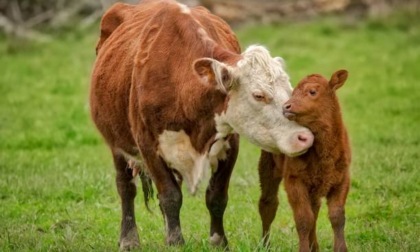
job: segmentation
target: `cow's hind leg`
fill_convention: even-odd
[[[281,167],[276,167],[276,163],[274,162],[273,155],[262,150],[259,162],[259,175],[261,190],[261,195],[259,201],[259,212],[262,223],[262,232],[263,242],[264,246],[269,246],[269,233],[270,227],[275,217],[279,202],[278,199],[278,193],[279,185],[282,179],[281,174]]]
[[[227,152],[227,160],[219,160],[217,170],[213,173],[206,191],[206,205],[209,211],[211,219],[210,236],[210,244],[215,246],[226,247],[228,243],[225,233],[223,223],[223,218],[228,199],[228,190],[229,182],[238,152],[238,136],[233,135],[229,142],[230,148]]]
[[[140,243],[135,220],[134,204],[134,200],[136,196],[136,186],[133,180],[132,172],[123,156],[118,154],[113,153],[113,156],[116,169],[116,183],[117,187],[121,200],[122,213],[121,230],[119,244],[121,250],[129,250],[133,248],[139,247]]]

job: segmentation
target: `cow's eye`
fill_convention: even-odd
[[[311,96],[315,96],[317,93],[317,91],[313,89],[311,89],[310,91],[309,89],[309,93]]]
[[[253,96],[255,100],[260,101],[265,101],[265,97],[263,93],[253,93]]]

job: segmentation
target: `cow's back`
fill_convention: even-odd
[[[160,120],[170,121],[175,119],[162,117],[174,115],[173,110],[182,110],[180,102],[198,93],[203,86],[190,83],[198,81],[192,71],[192,62],[199,57],[212,57],[213,51],[197,40],[202,39],[196,29],[202,27],[213,41],[233,52],[239,52],[239,45],[235,36],[224,21],[210,13],[202,7],[188,9],[189,13],[182,13],[178,4],[172,1],[144,1],[135,6],[123,4],[116,4],[104,15],[101,25],[101,35],[97,47],[97,58],[92,75],[91,96],[91,109],[93,119],[109,145],[129,151],[135,144],[132,136],[130,118],[130,110],[139,110],[137,100],[143,99],[146,104],[150,103],[149,109],[156,113],[162,112]],[[145,118],[135,118],[141,115],[138,111],[131,115],[132,120],[140,120]],[[178,112],[176,120],[185,120]]]

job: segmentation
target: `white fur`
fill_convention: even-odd
[[[217,132],[215,137],[215,141],[212,145],[209,152],[209,158],[213,173],[217,171],[217,160],[224,160],[228,157],[226,151],[231,148],[230,147],[229,143],[224,138],[230,134],[234,133],[232,127],[228,124],[226,123],[225,114],[226,113],[221,113],[223,114],[216,114],[214,118],[216,126],[216,130]]]
[[[215,141],[211,147],[209,152],[208,157],[210,164],[213,173],[217,171],[218,165],[218,161],[221,160],[226,160],[227,156],[227,155],[226,151],[231,148],[230,147],[229,143],[223,139],[219,139]]]
[[[190,14],[191,12],[190,8],[184,4],[178,3],[178,4],[180,8],[182,13],[186,14]]]
[[[199,153],[192,145],[189,137],[183,130],[179,131],[171,131],[165,130],[159,137],[158,154],[164,159],[168,166],[178,171],[185,180],[188,188],[191,194],[195,194],[200,181],[205,177],[211,167],[214,172],[217,168],[217,161],[221,159],[226,159],[226,150],[231,146],[223,139],[218,139],[210,148],[209,152],[203,153]]]
[[[302,151],[302,145],[297,144],[297,134],[304,132],[309,134],[309,130],[289,120],[283,116],[282,109],[282,105],[290,98],[292,90],[288,75],[284,69],[284,64],[278,59],[272,58],[267,50],[263,46],[252,45],[242,55],[243,58],[234,66],[225,66],[233,77],[235,83],[229,92],[229,100],[227,109],[225,113],[216,118],[220,132],[227,132],[230,128],[263,149],[272,152],[281,152],[289,155],[293,155]],[[258,101],[253,98],[253,93],[262,93],[269,98],[269,103]]]
[[[168,166],[178,171],[186,181],[189,191],[193,194],[195,193],[198,185],[204,174],[204,171],[208,162],[205,161],[203,155],[197,152],[192,145],[189,136],[182,130],[178,132],[165,130],[159,137],[159,141],[158,154],[164,159]]]

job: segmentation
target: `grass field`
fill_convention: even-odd
[[[58,35],[55,41],[42,45],[27,45],[0,37],[0,251],[116,251],[119,232],[120,211],[119,200],[114,183],[114,172],[109,152],[90,120],[88,108],[88,87],[97,33],[97,29],[90,31],[77,31]],[[346,235],[350,251],[419,251],[420,245],[420,176],[418,172],[420,157],[420,19],[401,15],[392,18],[349,24],[329,18],[309,23],[288,24],[242,28],[236,31],[242,44],[260,43],[267,46],[274,55],[285,57],[293,84],[308,73],[319,73],[327,75],[340,68],[349,69],[349,80],[339,93],[345,119],[352,141],[353,154],[351,191],[348,197]],[[243,141],[241,145],[240,155],[230,185],[230,199],[225,216],[225,226],[232,251],[255,251],[261,249],[260,238],[261,230],[257,207],[259,190],[256,165],[259,153],[258,149]],[[204,204],[204,184],[196,197],[185,195],[181,218],[186,245],[168,251],[213,251],[208,245],[209,216]],[[136,209],[142,247],[145,251],[164,251],[164,225],[156,200],[152,202],[153,214],[147,212],[139,194]],[[280,205],[272,230],[272,251],[297,251],[297,237],[291,212],[283,190],[280,191]],[[319,241],[322,251],[332,251],[332,232],[323,205],[318,222]]]

